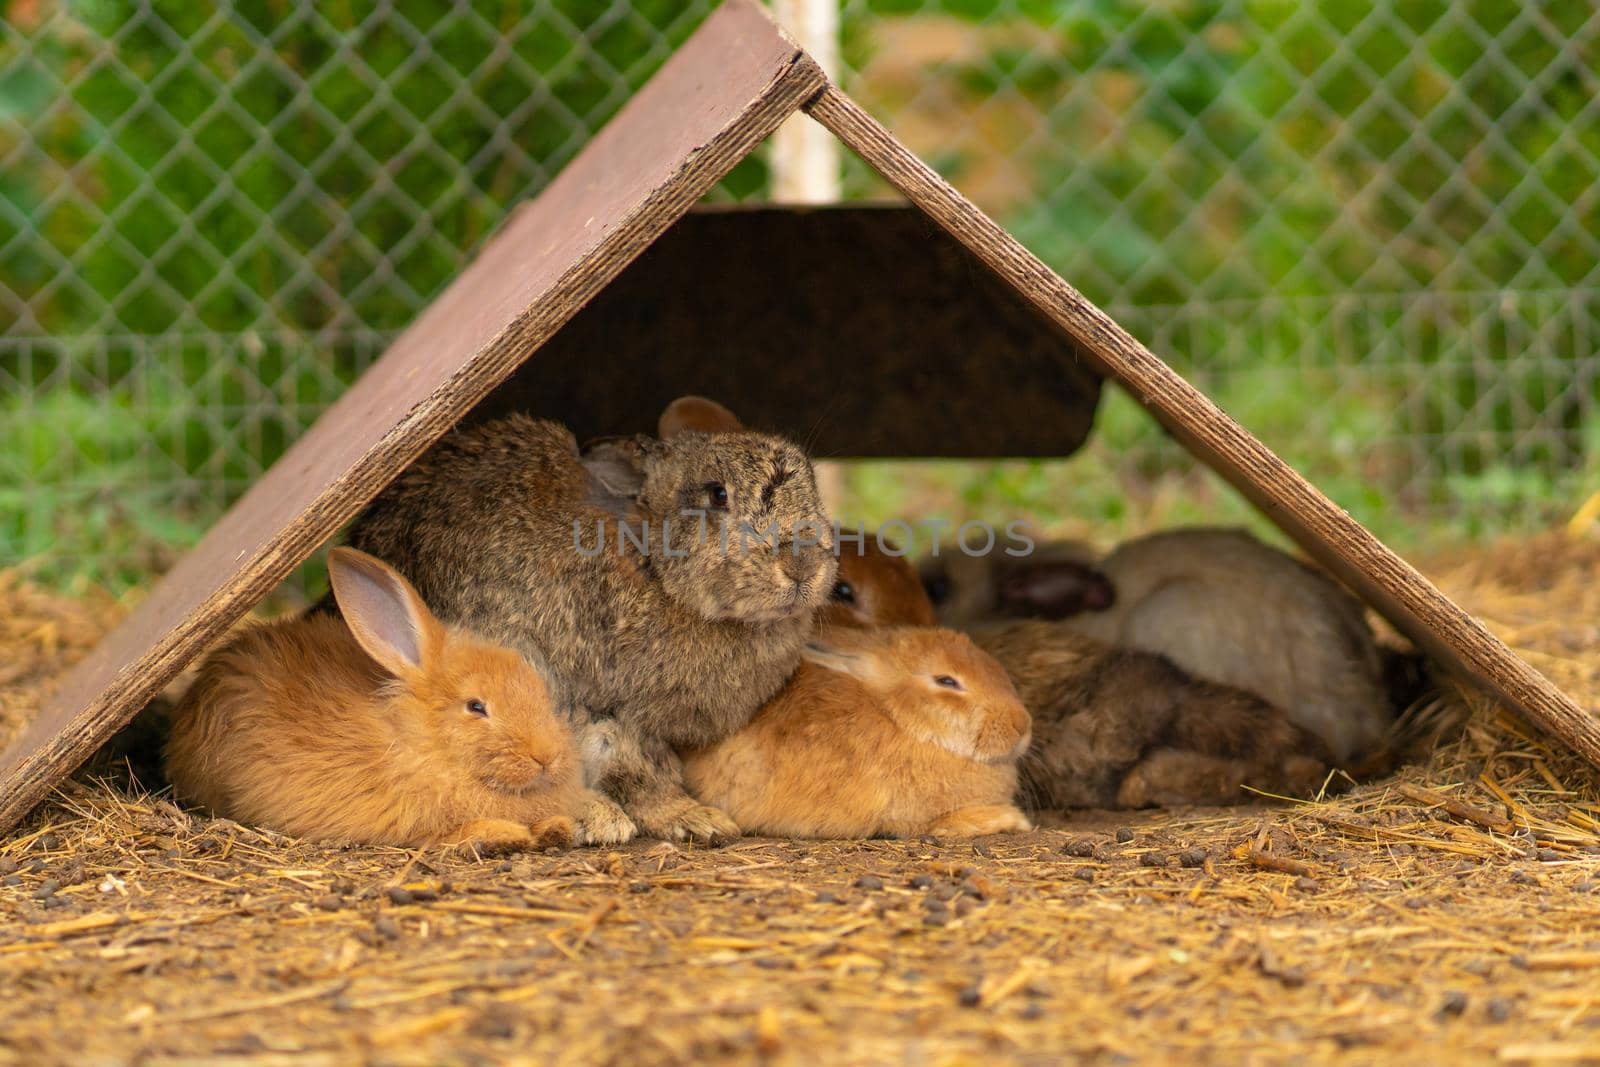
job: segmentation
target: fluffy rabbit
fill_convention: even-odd
[[[957,632],[920,627],[864,631],[837,630],[809,645],[796,677],[745,728],[719,743],[684,754],[685,780],[696,795],[727,810],[747,832],[786,837],[964,836],[1031,829],[1028,819],[1012,804],[1017,785],[1016,763],[1029,742],[1029,717],[1001,667]]]
[[[1054,622],[1021,622],[977,628],[973,640],[1003,666],[1033,718],[1034,741],[1022,765],[1024,791],[1031,803],[1046,807],[1100,806],[1131,807],[1179,803],[1233,803],[1245,798],[1242,782],[1274,792],[1306,793],[1315,789],[1325,772],[1323,744],[1289,721],[1281,711],[1246,691],[1193,678],[1160,655],[1113,647]],[[879,551],[858,556],[842,551],[838,581],[849,584],[849,604],[838,600],[823,615],[836,626],[916,625],[933,611],[926,596],[907,595],[907,584],[915,573],[907,561]]]
[[[1066,619],[1111,608],[1116,601],[1116,590],[1096,563],[1093,551],[1079,542],[1052,542],[1039,545],[1028,556],[1012,557],[1001,551],[974,557],[946,546],[939,554],[922,560],[916,570],[941,624],[967,630],[987,624],[1022,619]]]
[[[1161,653],[1193,675],[1250,690],[1286,711],[1296,723],[1320,737],[1338,760],[1348,761],[1379,749],[1395,716],[1385,686],[1383,660],[1360,603],[1325,574],[1239,530],[1191,528],[1163,532],[1126,542],[1099,563],[1081,544],[1044,545],[1032,556],[1013,558],[1000,553],[978,558],[948,552],[923,564],[923,575],[942,623],[968,629],[983,623],[1020,618],[1057,618],[1077,632],[1111,644]]]
[[[880,625],[937,626],[934,608],[919,579],[918,573],[897,551],[891,541],[882,543],[871,533],[861,535],[858,543],[853,535],[839,537],[837,576],[827,604],[819,615],[819,621],[825,625],[861,628]]]
[[[1046,620],[984,628],[973,635],[976,643],[1003,665],[1035,720],[1035,740],[1022,769],[1028,800],[1043,807],[1137,807],[1175,803],[1224,804],[1249,799],[1242,786],[1301,796],[1315,791],[1326,773],[1326,750],[1318,739],[1293,723],[1281,710],[1244,690],[1192,677],[1164,657],[1134,649],[1115,648]]]
[[[519,653],[441,626],[409,583],[376,558],[342,547],[329,554],[329,573],[345,619],[321,615],[258,626],[239,633],[210,655],[175,711],[166,752],[169,777],[179,795],[229,818],[316,840],[411,846],[446,844],[489,851],[571,841],[585,794],[569,729],[554,713],[547,681]]]
[[[684,792],[675,748],[711,744],[738,729],[792,674],[835,577],[831,524],[822,511],[810,462],[799,447],[779,437],[746,431],[729,412],[709,400],[682,397],[662,414],[658,436],[606,441],[581,456],[569,430],[555,423],[518,415],[452,433],[394,482],[361,514],[349,535],[349,543],[391,562],[416,585],[440,616],[533,656],[539,656],[597,725],[579,728],[604,735],[585,743],[593,780],[652,837],[726,839],[739,830],[723,811],[695,802]]]

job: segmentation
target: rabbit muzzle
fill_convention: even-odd
[[[560,756],[544,753],[524,752],[502,756],[493,760],[480,777],[484,784],[497,791],[511,795],[525,795],[544,783],[558,761]]]
[[[980,727],[973,739],[971,756],[980,763],[996,766],[1003,765],[1016,761],[1026,752],[1031,742],[1031,723],[1018,723],[1006,721],[988,721]]]
[[[1023,732],[1014,745],[1005,753],[983,760],[986,764],[999,766],[1012,763],[1020,759],[1030,747],[1032,738],[1030,729]]]
[[[791,599],[791,613],[797,614],[802,611],[815,609],[828,601],[837,572],[837,563],[830,550],[795,555],[783,554],[780,564],[783,574],[792,582]]]
[[[776,559],[766,563],[773,569],[763,572],[756,585],[758,590],[740,591],[740,595],[721,612],[721,617],[738,619],[749,624],[776,623],[794,619],[812,613],[826,601],[833,582],[834,565],[831,557],[819,559],[780,553]]]

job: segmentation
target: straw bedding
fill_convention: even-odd
[[[1065,812],[1034,833],[944,845],[923,841],[801,843],[753,840],[715,851],[643,841],[629,847],[466,861],[388,848],[321,849],[186,812],[129,780],[128,765],[107,758],[65,788],[0,849],[0,1062],[451,1063],[584,1061],[669,1064],[760,1058],[776,1063],[988,1062],[1399,1063],[1600,1063],[1600,777],[1484,699],[1449,687],[1417,720],[1446,733],[1401,774],[1312,803],[1136,813]],[[1428,569],[1441,585],[1582,702],[1600,703],[1600,545],[1552,536],[1438,559]],[[116,618],[114,603],[52,599],[13,580],[0,579],[0,742],[34,712],[42,690]]]

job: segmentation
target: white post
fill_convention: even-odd
[[[819,124],[801,113],[788,119],[773,135],[769,160],[773,178],[772,198],[779,203],[827,203],[837,201],[840,195],[839,141]],[[839,0],[771,0],[775,18],[818,63],[830,78],[838,76]]]

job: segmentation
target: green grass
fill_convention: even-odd
[[[1124,391],[1106,388],[1091,441],[1077,455],[1064,459],[991,461],[857,461],[842,464],[836,519],[875,528],[890,520],[982,520],[998,527],[1015,518],[1027,521],[1049,536],[1071,537],[1105,545],[1155,528],[1193,524],[1240,525],[1281,544],[1286,538],[1233,488],[1183,451]],[[1454,507],[1418,508],[1364,471],[1394,469],[1403,463],[1399,446],[1382,447],[1386,411],[1349,394],[1322,392],[1314,375],[1288,396],[1280,380],[1263,387],[1261,374],[1243,373],[1213,394],[1219,404],[1382,540],[1399,551],[1413,553],[1539,530],[1565,520],[1600,483],[1600,462],[1553,476],[1536,468],[1494,464],[1472,474],[1453,475],[1444,489]],[[1588,456],[1600,456],[1600,425],[1590,426]]]
[[[171,488],[152,481],[148,450],[163,435],[158,420],[136,414],[127,404],[65,390],[43,395],[0,402],[0,565],[19,565],[35,580],[66,588],[92,583],[118,592],[147,580],[151,571],[164,569],[181,549],[196,541],[206,517],[174,500]]]

